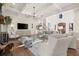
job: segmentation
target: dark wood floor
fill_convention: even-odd
[[[26,48],[22,47],[17,47],[21,45],[21,43],[17,40],[12,40],[10,41],[4,45],[0,45],[1,48],[4,48],[7,44],[12,43],[14,43],[14,47],[13,47],[11,52],[12,52],[14,56],[32,56],[32,54],[30,50]]]
[[[26,48],[22,47],[17,47],[22,44],[17,40],[12,40],[10,41],[6,44],[12,43],[10,42],[14,43],[14,46],[12,52],[15,56],[32,56],[32,54],[30,50]],[[72,49],[68,49],[68,53],[67,51],[68,56],[79,56],[79,41],[77,41],[77,50]],[[0,47],[3,47],[1,44]],[[4,44],[4,46],[5,46],[5,45]]]

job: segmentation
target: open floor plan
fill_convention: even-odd
[[[79,3],[0,3],[0,56],[79,56]]]

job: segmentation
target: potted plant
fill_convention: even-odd
[[[5,16],[5,24],[7,25],[11,24],[12,19],[11,18],[10,16]]]

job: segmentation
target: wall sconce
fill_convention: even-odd
[[[73,31],[73,23],[69,23],[69,31]]]

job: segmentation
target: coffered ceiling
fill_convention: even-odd
[[[3,5],[3,10],[5,11],[6,9],[8,13],[10,10],[15,12],[19,14],[23,14],[27,16],[33,16],[34,11],[33,7],[35,7],[35,13],[36,17],[41,17],[42,16],[47,17],[54,14],[65,11],[72,9],[74,9],[79,8],[79,4],[77,3],[19,3],[11,4],[13,3],[7,4],[7,3]]]

